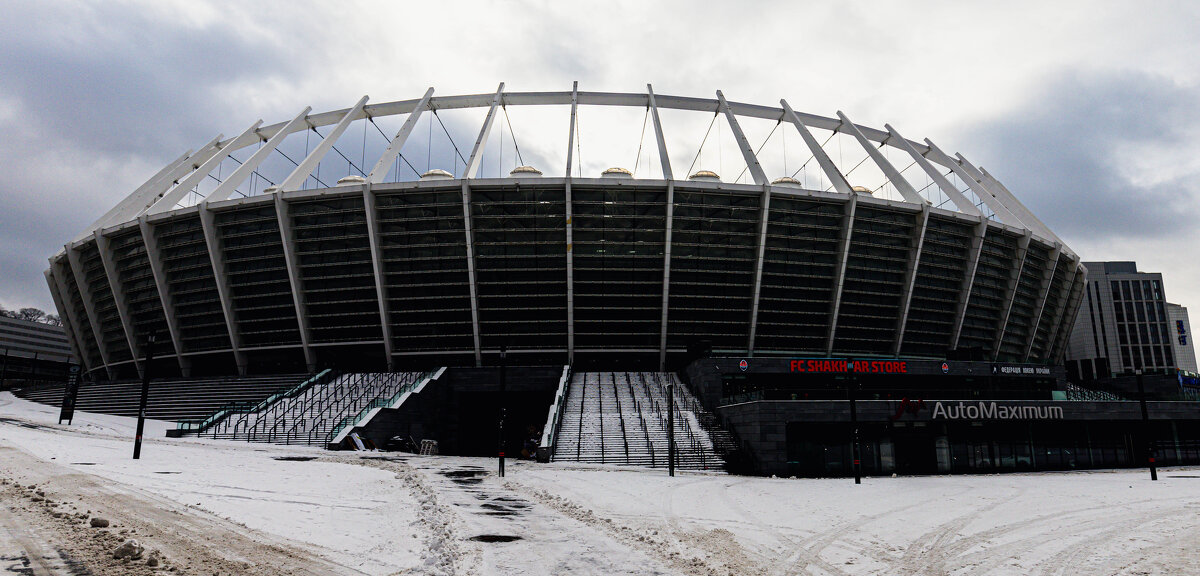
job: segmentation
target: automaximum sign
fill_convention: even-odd
[[[939,401],[933,405],[931,417],[935,419],[962,420],[1030,420],[1063,419],[1063,408],[1058,406],[1014,405],[1016,406],[1001,405],[996,402],[970,402],[946,403]]]
[[[1061,406],[1019,405],[1000,404],[994,401],[962,402],[949,402],[937,401],[933,403],[930,419],[959,420],[1039,420],[1062,419],[1064,414]],[[895,421],[907,414],[917,417],[923,412],[930,409],[929,404],[922,400],[911,400],[903,397],[895,412],[889,419]]]

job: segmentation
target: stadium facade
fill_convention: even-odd
[[[796,112],[783,99],[778,107],[710,99],[638,93],[506,92],[502,86],[493,94],[417,98],[318,113],[307,108],[290,120],[267,126],[258,121],[233,139],[219,137],[173,161],[52,256],[45,276],[77,359],[95,378],[136,376],[155,338],[155,373],[189,375],[312,371],[324,367],[358,370],[491,365],[506,346],[511,364],[593,366],[603,369],[681,369],[699,348],[726,357],[825,357],[943,359],[953,356],[985,361],[1046,365],[1060,363],[1082,294],[1086,269],[1072,251],[998,181],[960,155],[948,155],[931,142],[908,141],[889,125],[879,129],[856,125],[840,112],[834,118]],[[623,169],[588,178],[574,172],[578,109],[595,106],[644,108],[649,119],[662,177],[632,178]],[[522,106],[570,107],[566,168],[546,175],[522,166],[507,177],[479,177],[484,148],[505,109]],[[469,155],[454,173],[431,170],[418,180],[387,182],[389,172],[421,116],[466,107],[488,111]],[[713,173],[677,174],[670,160],[660,110],[709,114],[726,125],[745,161],[747,181],[723,181]],[[332,185],[306,187],[322,159],[339,152],[334,145],[352,122],[407,115],[370,171],[364,166]],[[769,178],[739,123],[748,119],[767,120],[801,137],[824,184],[807,187],[792,178]],[[819,132],[850,137],[886,178],[890,196],[854,185],[813,134]],[[275,185],[253,194],[256,169],[290,136],[305,138],[324,129],[322,139]],[[213,174],[235,152],[242,157],[233,173]],[[199,201],[187,202],[209,178],[220,182]],[[930,202],[930,190],[940,190],[942,203]]]

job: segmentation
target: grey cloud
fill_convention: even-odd
[[[1200,91],[1174,83],[1169,79],[1137,72],[1093,74],[1067,73],[1050,82],[1025,105],[1004,116],[965,128],[963,139],[972,143],[964,155],[983,164],[1048,225],[1067,240],[1088,240],[1100,237],[1161,237],[1183,230],[1196,216],[1196,199],[1200,198],[1200,174],[1177,174],[1164,183],[1151,186],[1129,180],[1121,165],[1135,159],[1124,156],[1130,148],[1165,149],[1194,146],[1191,136],[1200,125]],[[1169,159],[1142,158],[1138,166],[1165,164]]]
[[[289,52],[260,38],[240,37],[227,26],[195,28],[112,3],[82,5],[41,2],[8,4],[0,24],[0,69],[5,72],[0,88],[0,105],[15,107],[17,115],[0,120],[5,139],[0,148],[6,179],[0,186],[0,302],[10,307],[32,305],[47,309],[53,308],[42,275],[47,259],[84,226],[174,156],[201,144],[231,124],[249,123],[242,101],[247,95],[229,93],[228,86],[288,73]]]

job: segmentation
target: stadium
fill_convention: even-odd
[[[832,117],[797,112],[783,99],[775,106],[653,93],[561,92],[508,92],[502,83],[495,93],[417,98],[315,113],[309,109],[272,126],[258,121],[234,138],[217,137],[171,162],[52,256],[45,276],[76,357],[93,386],[137,380],[146,369],[157,379],[193,382],[208,392],[247,379],[294,374],[294,388],[250,396],[255,408],[219,409],[228,396],[180,416],[182,432],[337,445],[351,429],[374,441],[438,439],[443,453],[486,454],[495,450],[496,405],[507,406],[512,445],[536,430],[539,457],[660,466],[665,459],[659,436],[674,426],[692,444],[698,468],[737,462],[752,473],[849,474],[849,423],[862,417],[863,468],[869,473],[982,471],[1129,465],[1136,460],[1137,431],[1110,424],[1138,419],[1128,404],[1070,398],[1060,362],[1086,283],[1080,259],[999,181],[961,155],[881,129],[857,125],[841,112]],[[584,174],[579,116],[609,110],[642,115],[636,165]],[[563,116],[552,140],[567,156],[559,165],[524,163],[509,113],[548,108]],[[334,399],[353,393],[355,400],[318,424],[278,421],[304,398]],[[441,118],[465,110],[484,115],[460,147]],[[698,143],[671,132],[666,116],[711,119]],[[723,138],[735,155],[736,178],[705,167]],[[1182,433],[1170,424],[1179,463],[1197,457],[1179,447]],[[451,154],[434,149],[434,131],[444,132]],[[857,414],[847,413],[846,393],[861,398]],[[1074,420],[1100,420],[1092,436]],[[783,143],[783,162],[764,155]],[[997,414],[1016,414],[1020,422],[994,422]]]

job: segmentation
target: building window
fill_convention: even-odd
[[[1121,282],[1123,297],[1123,299],[1128,301],[1132,299],[1130,289],[1130,285],[1129,281],[1123,281]]]
[[[1142,284],[1138,281],[1134,281],[1132,286],[1133,290],[1133,295],[1134,299],[1139,300],[1143,300]]]
[[[1112,295],[1114,300],[1122,300],[1121,296],[1119,283],[1115,280],[1110,282],[1110,286]]]

